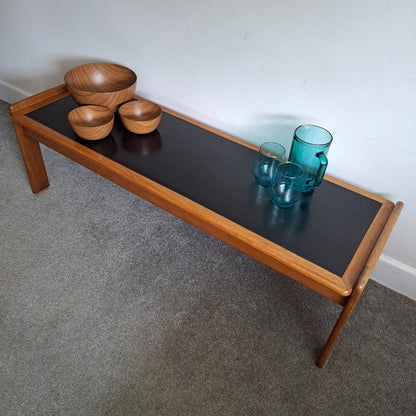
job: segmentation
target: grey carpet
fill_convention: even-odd
[[[43,152],[51,186],[37,195],[32,195],[5,102],[0,102],[0,335],[0,415],[356,415],[414,415],[416,383],[415,348],[415,302],[370,280],[326,367],[320,371],[314,362],[340,312],[339,306],[141,199],[127,192],[46,148]]]

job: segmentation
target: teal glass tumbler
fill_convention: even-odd
[[[292,162],[283,162],[277,168],[277,170],[274,183],[268,188],[269,195],[273,203],[277,206],[283,208],[289,207],[295,204],[300,198],[302,194],[304,183],[304,169],[299,165]]]
[[[269,142],[265,142],[260,146],[256,160],[253,169],[253,173],[257,181],[261,185],[266,186],[270,186],[273,182],[277,167],[281,162],[284,162],[286,150],[284,146],[280,145],[279,143]]]
[[[315,187],[321,185],[328,163],[327,155],[333,138],[330,132],[321,127],[313,125],[301,125],[295,130],[289,157],[289,161],[296,163],[302,166],[305,172],[305,182],[303,192],[307,193],[313,191]]]

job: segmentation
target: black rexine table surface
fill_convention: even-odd
[[[87,141],[80,138],[73,132],[67,119],[67,113],[77,106],[63,85],[9,106],[33,191],[38,192],[49,185],[38,142],[43,143],[140,196],[145,198],[314,290],[345,307],[317,363],[322,367],[357,301],[393,227],[402,206],[340,181],[328,177],[311,195],[303,197],[295,206],[285,209],[274,207],[268,195],[267,189],[257,184],[251,171],[256,155],[256,147],[165,108],[158,130],[146,135],[137,135],[125,130],[117,114],[113,130],[109,136],[99,141]]]
[[[256,155],[254,150],[223,138],[200,127],[165,113],[158,128],[155,132],[142,136],[131,133],[124,128],[117,114],[113,131],[107,138],[99,141],[89,141],[79,138],[72,130],[67,119],[68,112],[79,106],[68,96],[30,113],[29,117],[88,147],[122,165],[157,182],[295,253],[336,274],[342,276],[380,207],[381,203],[326,181],[310,196],[305,198],[295,207],[280,209],[273,205],[265,188],[257,184],[251,171]]]

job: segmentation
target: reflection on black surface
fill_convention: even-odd
[[[248,189],[247,196],[247,200],[250,205],[258,206],[259,207],[263,206],[265,198],[269,198],[268,192],[268,188],[259,184],[256,180],[253,180]]]
[[[129,153],[136,155],[148,155],[157,151],[161,149],[162,145],[161,134],[156,130],[150,133],[141,135],[129,132],[128,130],[124,130],[122,138],[122,147]]]
[[[251,231],[338,275],[342,276],[379,209],[380,203],[325,180],[311,195],[303,195],[299,202],[290,208],[276,208],[269,197],[267,188],[260,186],[253,177],[252,168],[256,155],[255,151],[218,136],[193,124],[164,113],[157,131],[147,135],[137,135],[127,132],[116,113],[112,134],[106,138],[95,142],[79,139],[71,128],[67,118],[67,113],[78,105],[68,96],[27,114],[33,119],[132,170],[213,211]]]
[[[113,157],[117,150],[117,144],[111,132],[108,136],[102,139],[94,141],[90,141],[82,139],[77,140],[85,146],[109,158]]]
[[[307,228],[309,220],[309,205],[311,197],[307,196],[303,197],[292,206],[284,208],[278,207],[273,204],[268,192],[268,188],[259,184],[254,179],[248,188],[247,197],[247,202],[253,215],[257,212],[257,217],[261,218],[262,227],[266,230],[265,234],[271,239],[278,236],[279,240],[289,242],[300,236]]]
[[[303,200],[302,198],[292,206],[283,208],[275,206],[270,198],[267,203],[264,204],[264,210],[263,217],[265,226],[275,229],[279,234],[279,236],[285,240],[291,240],[301,235],[307,229],[309,218],[309,203],[308,199]]]

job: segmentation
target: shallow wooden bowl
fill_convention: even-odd
[[[130,131],[137,134],[146,134],[155,130],[158,126],[160,122],[162,111],[160,107],[154,103],[143,99],[128,102],[120,106],[119,111],[120,117],[125,127]]]
[[[68,119],[72,128],[77,135],[87,140],[99,140],[109,135],[113,127],[114,121],[114,113],[106,107],[91,105],[87,106],[80,106],[69,112]]]
[[[105,106],[115,112],[120,104],[130,100],[133,96],[135,92],[137,77],[133,71],[126,67],[115,64],[107,63],[90,63],[73,68],[65,74],[65,82],[69,92],[74,99],[79,104],[88,104]]]

